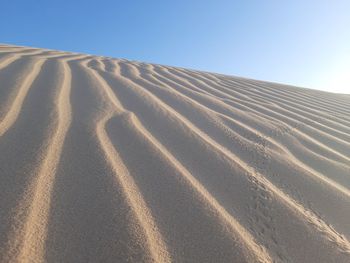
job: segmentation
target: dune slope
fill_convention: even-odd
[[[178,68],[103,57],[17,46],[0,45],[0,262],[350,262],[350,96],[335,94],[260,81]]]

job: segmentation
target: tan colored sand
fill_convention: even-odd
[[[348,95],[341,95],[254,80],[184,69],[94,56],[16,46],[0,45],[0,262],[350,262],[350,100]]]

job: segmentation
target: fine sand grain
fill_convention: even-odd
[[[318,262],[350,262],[350,95],[335,94],[274,83],[178,68],[103,57],[17,46],[0,45],[0,262]]]

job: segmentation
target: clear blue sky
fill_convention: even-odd
[[[68,0],[55,1],[45,0],[28,1],[20,0],[1,0],[0,33],[0,43],[5,43],[48,48],[123,58],[203,70],[293,84],[307,87],[339,92],[350,93],[350,0],[292,0],[288,1],[258,0],[237,1],[229,0],[179,0],[175,1],[159,0],[90,1]]]

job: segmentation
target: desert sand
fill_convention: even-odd
[[[299,262],[350,262],[350,96],[231,76],[126,60],[19,46],[0,45],[0,262]]]

